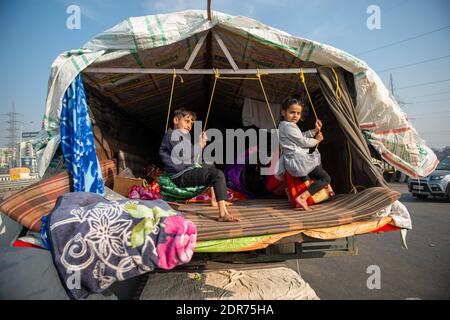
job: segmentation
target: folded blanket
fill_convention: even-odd
[[[53,259],[61,279],[70,297],[77,299],[82,298],[93,292],[101,292],[117,280],[121,281],[158,268],[170,269],[180,264],[189,262],[192,257],[196,241],[197,233],[195,225],[170,208],[168,204],[162,200],[147,201],[143,200],[122,200],[109,202],[102,197],[93,193],[78,192],[67,193],[59,198],[54,209],[48,217],[47,232]]]

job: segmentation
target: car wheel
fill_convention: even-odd
[[[386,182],[389,182],[387,183],[393,182],[394,178],[393,180],[394,175],[390,173],[384,173],[383,176]]]
[[[446,196],[447,202],[450,202],[450,184],[447,188],[447,191]]]

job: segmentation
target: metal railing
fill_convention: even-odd
[[[36,178],[32,179],[28,179],[13,181],[9,179],[8,180],[4,180],[0,179],[0,192],[10,191],[14,190],[21,189],[29,185],[36,183],[36,182],[40,180]]]

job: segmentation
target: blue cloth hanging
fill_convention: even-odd
[[[91,119],[90,120],[81,74],[79,74],[74,80],[66,91],[63,98],[60,125],[62,150],[65,160],[73,179],[73,191],[92,192],[104,196],[104,186],[98,159],[96,155]]]

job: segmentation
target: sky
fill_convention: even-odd
[[[422,138],[432,147],[439,148],[450,145],[450,55],[450,1],[446,0],[340,0],[212,0],[212,9],[230,14],[246,16],[294,35],[327,44],[343,50],[365,61],[376,71],[387,86],[392,73],[396,94],[405,104],[403,108]],[[0,81],[0,114],[10,112],[13,104],[23,123],[23,131],[39,131],[43,115],[51,64],[58,55],[67,50],[79,48],[97,34],[112,27],[129,17],[172,12],[190,9],[206,9],[207,0],[126,0],[1,0],[0,5],[0,40],[2,44],[0,67],[2,74]],[[66,9],[71,5],[78,5],[81,10],[81,28],[69,30],[66,26],[66,22],[70,15]],[[370,15],[367,10],[371,4],[380,7],[380,29],[369,29],[366,22]],[[0,146],[7,145],[7,117],[2,115],[0,119]]]

